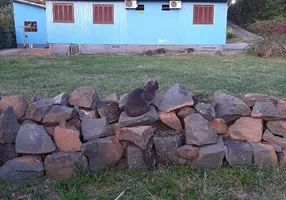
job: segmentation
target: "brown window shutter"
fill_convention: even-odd
[[[64,4],[58,3],[54,3],[53,6],[53,22],[58,23],[74,23],[74,9],[73,4],[69,3],[62,3]]]
[[[113,5],[105,4],[94,4],[93,7],[93,23],[96,24],[114,24],[114,9]]]
[[[193,17],[194,15],[193,23],[196,24],[213,24],[213,20],[214,6],[210,5],[212,6],[198,5],[194,5],[194,12]]]

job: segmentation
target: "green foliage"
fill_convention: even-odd
[[[235,35],[232,28],[231,27],[227,27],[227,39],[231,39],[235,37]]]
[[[0,0],[0,8],[4,6],[8,5],[9,1],[10,0]]]
[[[10,31],[14,31],[14,21],[13,12],[13,8],[10,4],[9,6],[0,7],[0,28],[5,29]]]

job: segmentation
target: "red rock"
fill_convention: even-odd
[[[88,108],[95,109],[99,102],[99,97],[97,93],[96,89],[88,87],[81,87],[72,92],[72,93],[69,98],[69,103],[70,105],[79,106],[84,108]]]
[[[267,96],[263,94],[255,93],[253,94],[247,94],[245,95],[243,100],[249,107],[253,107],[254,106],[256,102],[277,102],[278,99],[274,97],[270,96]]]
[[[275,149],[271,144],[257,143],[252,142],[250,143],[252,147],[254,152],[253,156],[254,164],[260,166],[267,165],[271,164],[269,165],[277,164],[278,161],[277,156],[275,150]]]
[[[185,118],[189,115],[195,113],[195,109],[190,107],[185,107],[181,109],[178,113],[178,115],[179,117],[184,119]]]
[[[113,101],[118,102],[120,98],[119,97],[116,93],[113,93],[111,94],[104,99],[104,101]]]
[[[65,106],[61,106],[55,105],[57,106],[53,106],[52,108],[43,119],[43,123],[45,124],[52,125],[56,125],[60,123],[61,121],[65,121],[69,120],[76,114],[76,110],[73,109],[69,107]]]
[[[192,160],[197,156],[199,152],[199,148],[195,146],[189,145],[185,145],[180,147],[177,149],[178,156],[181,158],[185,159]]]
[[[258,119],[250,117],[241,117],[241,118],[237,120],[234,124],[229,127],[228,132],[228,133],[232,139],[236,139],[249,141],[254,142],[260,142],[263,132],[263,123],[262,119]]]
[[[215,129],[218,135],[219,134],[223,134],[227,133],[228,129],[228,128],[224,120],[220,118],[217,118],[215,119],[211,121],[210,120],[211,127],[212,125]]]
[[[267,127],[273,134],[281,136],[285,138],[286,138],[286,122],[285,120],[283,121],[270,121],[266,123]]]
[[[81,144],[82,144],[79,138],[80,136],[80,132],[75,130],[62,128],[59,126],[58,125],[55,129],[54,135],[54,139],[59,150],[65,152],[74,152],[81,151]]]
[[[279,163],[280,166],[285,167],[286,167],[286,150],[281,151],[283,152],[278,153]]]
[[[44,126],[44,130],[52,137],[54,136],[55,127],[57,126]]]
[[[286,138],[282,138],[277,136],[274,136],[273,133],[271,133],[268,129],[264,132],[263,136],[263,140],[268,142],[271,143],[282,145],[282,146],[285,150],[286,146]]]
[[[53,101],[49,99],[42,99],[44,100],[37,101],[33,103],[30,104],[27,110],[26,115],[27,118],[37,122],[42,122],[43,119],[48,113],[52,108],[53,106]]]
[[[175,130],[182,130],[182,125],[180,121],[175,112],[168,112],[170,113],[160,111],[158,112],[159,118],[162,122],[170,127]]]
[[[26,99],[23,95],[15,95],[11,96],[5,96],[1,97],[0,104],[0,109],[4,109],[5,107],[9,106],[13,107],[15,115],[16,115],[17,119],[19,119],[25,115],[28,107],[29,105]]]

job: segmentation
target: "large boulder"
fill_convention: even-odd
[[[63,180],[67,179],[71,177],[75,174],[77,169],[86,170],[88,167],[88,161],[86,157],[79,152],[74,153],[70,153],[58,152],[47,156],[45,159],[44,166],[45,164],[45,169],[47,172],[53,179],[58,180]]]
[[[12,107],[10,106],[8,106],[0,110],[0,144],[7,143],[14,143],[17,135],[17,133],[20,127],[20,123],[19,125],[16,116]]]
[[[198,102],[195,106],[195,108],[197,111],[199,113],[205,118],[210,121],[214,119],[215,119],[216,114],[215,112],[214,105],[212,103],[206,102]]]
[[[48,113],[52,108],[53,106],[53,100],[49,99],[43,99],[30,104],[27,110],[26,115],[27,118],[37,122],[42,122],[43,119]]]
[[[236,139],[249,141],[254,142],[260,142],[261,138],[262,140],[263,128],[263,123],[262,119],[260,119],[249,117],[241,117],[241,118],[237,120],[234,124],[229,127],[228,132],[228,133],[232,139]]]
[[[56,147],[50,136],[47,134],[43,127],[43,126],[35,124],[29,123],[22,125],[19,130],[16,139],[16,152],[22,154],[45,154],[50,153],[56,150]]]
[[[251,146],[248,142],[244,142],[239,140],[235,140],[229,139],[231,140],[226,140],[225,139],[224,144],[227,150],[226,153],[226,158],[227,162],[231,165],[251,165],[253,156],[253,151]]]
[[[204,117],[197,113],[195,113],[190,115],[184,119],[185,124],[185,128],[186,144],[193,145],[202,146],[200,145],[212,144],[217,142],[217,135],[216,131]]]
[[[95,140],[93,140],[83,144],[81,148],[82,154],[88,157],[90,169],[92,171],[100,171],[104,169],[106,167],[115,165],[121,158],[123,154],[124,149],[122,145],[119,142],[118,138],[115,136],[110,136],[112,137],[107,137]]]
[[[228,130],[228,127],[223,119],[219,118],[216,118],[210,121],[211,127],[212,125],[215,129],[218,135],[219,134],[226,134]]]
[[[246,103],[247,106],[252,107],[254,106],[256,102],[272,102],[274,103],[278,101],[278,98],[258,93],[249,93],[251,94],[246,94],[243,99],[244,103]]]
[[[286,102],[281,100],[276,101],[278,102],[271,102],[273,101],[265,102],[256,102],[253,108],[251,115],[252,117],[261,118],[267,121],[274,120],[285,120],[286,118]]]
[[[271,121],[267,122],[266,127],[267,125],[267,127],[273,134],[281,136],[285,138],[286,138],[286,121],[284,120],[280,121]]]
[[[97,93],[96,89],[88,87],[81,87],[72,92],[69,98],[69,103],[70,105],[79,106],[85,108],[95,109],[99,103],[100,102],[99,97]]]
[[[122,112],[119,118],[119,123],[120,127],[131,127],[137,126],[148,125],[158,120],[159,120],[159,118],[157,112],[155,108],[151,106],[151,108],[149,112],[144,114],[140,116],[134,117],[130,117],[124,112]]]
[[[43,123],[49,125],[56,125],[58,124],[62,121],[67,121],[71,119],[75,114],[76,116],[76,110],[72,108],[65,106],[60,106],[56,105],[51,108],[51,109],[43,119]]]
[[[191,107],[187,106],[188,107],[185,107],[179,110],[181,111],[178,112],[178,116],[183,119],[187,117],[189,115],[195,113],[195,109]]]
[[[218,139],[217,143],[213,144],[207,145],[200,147],[199,153],[195,160],[193,160],[192,165],[193,168],[196,169],[213,169],[217,168],[221,166],[226,152],[225,151],[224,145],[222,137],[219,136]]]
[[[159,110],[163,111],[168,112],[175,110],[180,109],[187,106],[192,106],[194,103],[191,95],[187,89],[181,84],[176,83],[168,90],[162,95],[162,98],[159,105]]]
[[[167,131],[161,130],[153,137],[153,139],[156,151],[157,162],[161,164],[178,164],[179,162],[179,157],[177,153],[177,149],[183,145],[184,141],[184,132],[182,131],[170,131],[172,130]]]
[[[97,110],[101,118],[106,117],[108,123],[113,123],[118,121],[121,111],[119,107],[119,106],[118,102],[114,101],[102,101],[98,106]]]
[[[167,112],[169,113],[165,112],[159,111],[158,116],[159,114],[159,119],[165,124],[169,126],[171,128],[175,130],[182,130],[182,125],[180,121],[175,112],[171,111],[173,112]]]
[[[5,107],[9,106],[13,107],[15,114],[17,118],[18,119],[22,118],[26,113],[26,111],[29,105],[26,99],[23,95],[14,95],[12,96],[2,96],[0,102],[0,109],[5,109]]]
[[[227,123],[231,122],[243,116],[248,116],[251,114],[251,110],[250,109],[244,102],[233,96],[222,92],[215,92],[214,97],[215,106],[216,118],[222,118]]]
[[[54,135],[54,139],[57,146],[60,151],[67,152],[74,152],[81,151],[81,149],[80,149],[82,144],[80,140],[80,133],[78,130],[68,129],[58,126],[55,128]]]
[[[155,130],[153,127],[149,126],[139,126],[137,127],[126,127],[120,128],[118,136],[118,139],[121,140],[129,141],[138,146],[142,149],[145,150],[150,139],[153,135]]]
[[[195,146],[191,145],[186,145],[182,146],[177,149],[177,153],[180,158],[184,159],[191,160],[195,159],[199,152],[199,148]]]
[[[25,156],[19,157],[12,160],[8,161],[1,167],[0,168],[0,180],[6,180],[12,182],[17,182],[25,180],[30,180],[43,175],[44,173],[44,167],[40,156],[36,156],[26,155]]]
[[[256,143],[252,142],[250,143],[253,149],[253,160],[254,164],[259,166],[268,165],[273,165],[277,164],[278,161],[275,149],[272,145],[263,143]]]
[[[15,151],[15,145],[10,143],[6,143],[8,144],[0,144],[0,166],[6,162],[7,161],[17,157],[17,153]]]
[[[81,125],[81,129],[84,140],[91,140],[100,138],[113,135],[113,132],[108,131],[108,125],[107,121],[105,117],[97,119],[94,119],[87,116],[83,116]]]
[[[283,138],[273,135],[274,134],[267,129],[264,133],[263,136],[263,140],[268,142],[271,143],[280,145],[284,148],[282,149],[286,149],[286,138]]]
[[[68,94],[64,92],[60,94],[53,98],[53,104],[56,105],[67,106],[68,104],[68,102],[69,96],[67,95]]]

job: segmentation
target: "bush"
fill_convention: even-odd
[[[16,47],[15,33],[14,24],[13,13],[13,9],[11,5],[8,6],[0,7],[0,49],[7,48],[11,48]]]
[[[227,39],[232,39],[236,36],[235,35],[232,28],[230,27],[228,27],[227,30]]]

